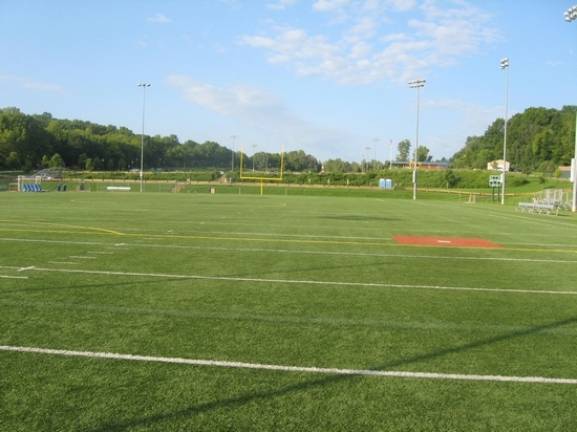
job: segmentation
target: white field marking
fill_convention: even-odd
[[[363,369],[351,369],[308,367],[226,361],[153,356],[101,352],[79,351],[30,347],[0,345],[0,351],[28,353],[55,355],[61,356],[147,362],[230,368],[264,370],[273,371],[303,373],[381,377],[419,379],[474,381],[519,383],[536,384],[552,384],[577,385],[577,379],[567,378],[559,378],[532,376],[515,376],[464,374],[428,372],[394,371]]]
[[[111,255],[115,254],[112,252],[100,251],[96,251],[94,252],[89,252],[87,253],[92,253],[98,255]]]
[[[554,247],[569,248],[573,249],[576,247],[575,243],[570,244],[566,243],[547,243],[525,242],[512,242],[508,241],[506,242],[501,244],[512,245],[522,245],[529,246],[550,247]]]
[[[311,234],[290,234],[268,233],[242,232],[231,232],[213,231],[207,232],[197,231],[197,233],[211,234],[226,235],[240,235],[247,236],[245,235],[263,236],[278,237],[311,238],[340,239],[344,239],[351,240],[349,239],[366,240],[392,240],[392,237],[374,237],[352,236],[315,235]]]
[[[252,252],[275,253],[344,256],[374,257],[381,258],[431,259],[436,260],[498,261],[548,263],[577,263],[577,260],[564,260],[533,258],[488,257],[454,256],[440,256],[378,253],[350,252],[322,251],[318,251],[291,249],[248,248],[238,248],[194,246],[163,244],[140,243],[138,242],[127,244],[129,243],[112,244],[102,242],[98,243],[90,243],[110,247],[115,251],[117,246],[178,249],[203,250],[233,252]],[[85,242],[65,241],[61,241],[6,238],[0,238],[0,241],[14,241],[51,243],[60,244],[86,244]],[[490,250],[493,251],[506,251],[506,249]],[[102,252],[102,254],[113,254],[110,252]]]
[[[0,278],[7,279],[28,279],[28,276],[14,276],[4,275],[0,275]]]
[[[69,256],[69,258],[76,259],[86,259],[84,260],[96,259],[96,257],[90,256]]]
[[[394,284],[362,282],[323,281],[315,280],[266,279],[256,278],[249,278],[218,276],[194,275],[188,275],[157,273],[124,272],[116,271],[87,270],[77,269],[62,269],[33,267],[30,270],[41,272],[88,274],[114,276],[126,276],[143,277],[202,280],[222,281],[245,282],[300,285],[315,285],[385,288],[416,289],[423,289],[453,291],[467,291],[486,292],[509,293],[564,295],[572,295],[577,296],[577,291],[536,290],[520,289],[447,286],[431,285],[405,284]],[[13,269],[18,267],[6,266],[0,266],[0,268],[9,269]]]
[[[71,265],[75,265],[79,264],[79,262],[61,261],[50,261],[47,263],[54,264],[58,264]]]
[[[323,255],[338,256],[352,256],[365,257],[388,258],[424,259],[441,260],[498,261],[525,262],[560,263],[577,263],[577,260],[560,260],[550,259],[528,258],[490,257],[445,256],[418,255],[373,253],[351,252],[315,251],[306,250],[286,249],[250,248],[234,248],[193,246],[169,245],[138,243],[132,243],[126,246],[161,248],[180,249],[203,250],[234,252],[253,252],[274,253],[297,254]]]
[[[20,272],[31,270],[35,268],[34,266],[30,266],[26,267],[21,267],[17,268],[17,271]]]
[[[519,219],[531,224],[537,225],[541,225],[545,224],[548,228],[555,224],[559,229],[559,227],[566,228],[575,228],[574,224],[562,222],[551,218],[541,219],[517,215],[502,214],[490,212],[489,211],[488,215],[492,217],[499,217],[505,219]]]

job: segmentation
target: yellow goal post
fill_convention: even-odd
[[[264,182],[282,182],[284,174],[284,148],[281,148],[280,155],[280,164],[278,172],[278,175],[274,176],[270,175],[266,175],[268,171],[260,171],[256,172],[252,170],[253,174],[248,174],[244,168],[244,152],[241,147],[240,157],[239,179],[244,180],[260,181],[260,195],[263,195]]]

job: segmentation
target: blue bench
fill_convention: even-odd
[[[43,190],[40,184],[23,184],[22,187],[22,191],[25,192],[43,192]]]

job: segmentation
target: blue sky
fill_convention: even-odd
[[[49,112],[60,118],[73,118],[127,127],[137,132],[141,130],[142,90],[135,85],[144,80],[153,84],[147,91],[146,134],[176,134],[180,140],[213,140],[231,148],[233,135],[246,152],[302,149],[322,159],[339,157],[359,161],[365,156],[388,160],[390,140],[395,144],[403,138],[415,139],[416,93],[406,85],[409,79],[424,78],[428,82],[421,94],[421,144],[428,146],[435,158],[450,156],[463,146],[467,136],[482,134],[490,123],[504,112],[505,78],[498,61],[505,56],[510,58],[510,109],[513,114],[531,106],[559,107],[577,103],[577,23],[564,23],[563,12],[574,3],[560,0],[334,0],[52,1],[0,0],[0,107],[15,106],[27,113]]]

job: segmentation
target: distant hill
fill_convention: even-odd
[[[512,117],[508,123],[507,146],[507,158],[510,162],[512,170],[526,172],[538,171],[543,172],[554,172],[559,165],[569,165],[572,157],[574,156],[576,111],[577,107],[573,106],[565,106],[561,110],[542,108],[528,108],[523,112]],[[503,151],[503,139],[504,119],[497,119],[489,127],[483,136],[474,136],[467,138],[464,148],[457,152],[451,159],[453,168],[474,168],[485,169],[488,162],[498,159],[502,159]]]

